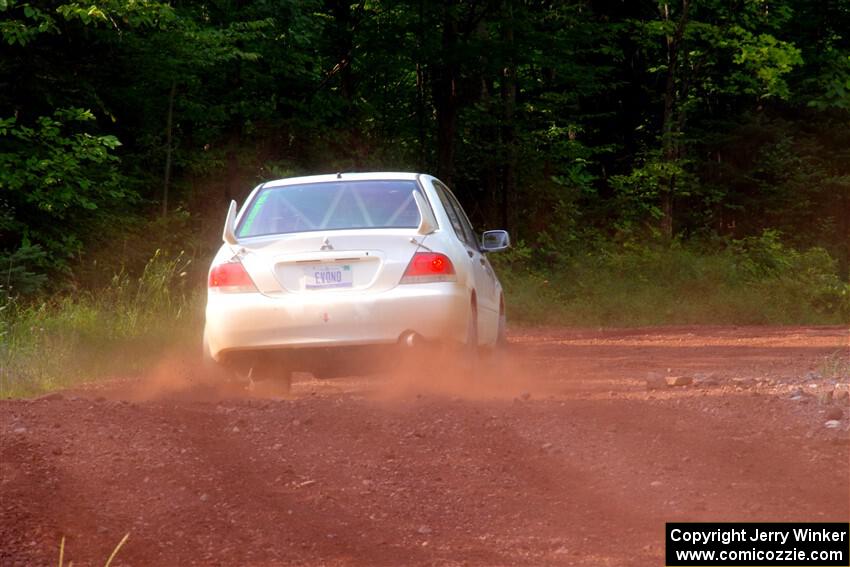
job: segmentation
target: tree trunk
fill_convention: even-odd
[[[501,80],[501,94],[503,109],[502,138],[505,157],[502,180],[501,193],[501,223],[503,229],[508,230],[510,226],[510,204],[516,192],[516,177],[517,155],[516,130],[514,117],[516,102],[516,70],[513,50],[514,46],[514,27],[513,0],[504,0],[505,17],[502,29],[502,40],[508,54]]]
[[[338,72],[340,88],[340,93],[345,101],[349,111],[352,109],[352,99],[354,95],[354,78],[352,74],[353,44],[353,31],[351,7],[351,3],[345,0],[336,0],[332,6],[332,10],[334,26],[334,42],[339,68]]]
[[[224,193],[225,203],[228,203],[238,195],[240,188],[238,150],[241,140],[241,124],[235,122],[231,124],[228,145],[228,149],[226,153],[226,172]]]
[[[243,130],[244,116],[241,112],[231,114],[230,119],[226,158],[226,173],[224,193],[225,203],[228,204],[239,195],[242,188],[239,173],[239,166],[238,153],[241,142],[241,135]],[[241,76],[242,66],[241,60],[237,59],[228,78],[228,83],[233,93],[238,93],[243,85]]]
[[[679,157],[678,145],[679,123],[675,115],[678,99],[676,89],[676,76],[689,9],[689,0],[682,0],[682,11],[674,35],[667,37],[667,57],[668,61],[665,88],[662,128],[662,159],[669,164],[675,163]],[[673,208],[676,186],[676,176],[671,174],[660,180],[660,191],[662,216],[660,226],[662,236],[668,241],[672,239],[674,213]],[[663,18],[669,22],[669,3],[664,3],[663,8]]]
[[[843,251],[842,258],[840,262],[840,273],[842,278],[847,281],[850,276],[850,189],[845,186],[841,197],[843,214],[840,223],[842,227],[843,241]]]
[[[418,140],[419,160],[419,171],[426,171],[426,147],[425,122],[425,81],[424,68],[421,61],[416,61],[416,85],[417,89],[416,96],[417,136]],[[418,58],[424,57],[425,43],[424,10],[424,4],[425,0],[419,0],[418,18]]]
[[[437,176],[445,183],[451,186],[454,170],[454,156],[458,108],[457,85],[459,71],[456,59],[457,55],[458,29],[453,0],[446,0],[443,7],[442,47],[439,61],[433,74],[433,95],[437,124]]]
[[[168,105],[166,129],[166,157],[164,171],[162,208],[161,213],[164,218],[167,214],[168,210],[169,192],[172,164],[172,155],[173,149],[172,145],[173,133],[173,117],[174,101],[176,93],[176,80],[172,80],[171,86],[169,94]]]

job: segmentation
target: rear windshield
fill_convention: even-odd
[[[237,227],[237,237],[248,237],[299,232],[368,228],[417,228],[420,223],[420,215],[413,194],[418,188],[416,181],[391,180],[387,181],[345,181],[282,186],[261,189],[256,195]]]

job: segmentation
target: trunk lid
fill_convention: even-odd
[[[260,292],[266,295],[368,292],[378,292],[390,289],[398,284],[409,262],[425,237],[418,235],[415,229],[355,229],[290,234],[259,238],[250,243],[242,242],[241,260]]]

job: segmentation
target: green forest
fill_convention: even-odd
[[[766,323],[847,323],[850,312],[850,0],[359,0],[224,0],[160,2],[144,0],[0,0],[0,293],[7,358],[15,340],[20,353],[33,327],[72,350],[92,335],[137,339],[146,316],[161,322],[163,309],[173,320],[194,313],[210,254],[217,247],[226,206],[264,180],[301,174],[379,170],[432,172],[453,188],[478,229],[507,228],[517,245],[498,260],[514,321],[573,324]]]

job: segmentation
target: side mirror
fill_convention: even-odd
[[[481,249],[485,252],[496,252],[505,250],[510,247],[510,238],[508,232],[504,230],[491,230],[483,233],[481,243],[482,241]]]
[[[236,245],[238,242],[235,232],[235,225],[237,204],[235,200],[232,200],[229,207],[224,226],[222,238],[225,243],[232,245]]]

